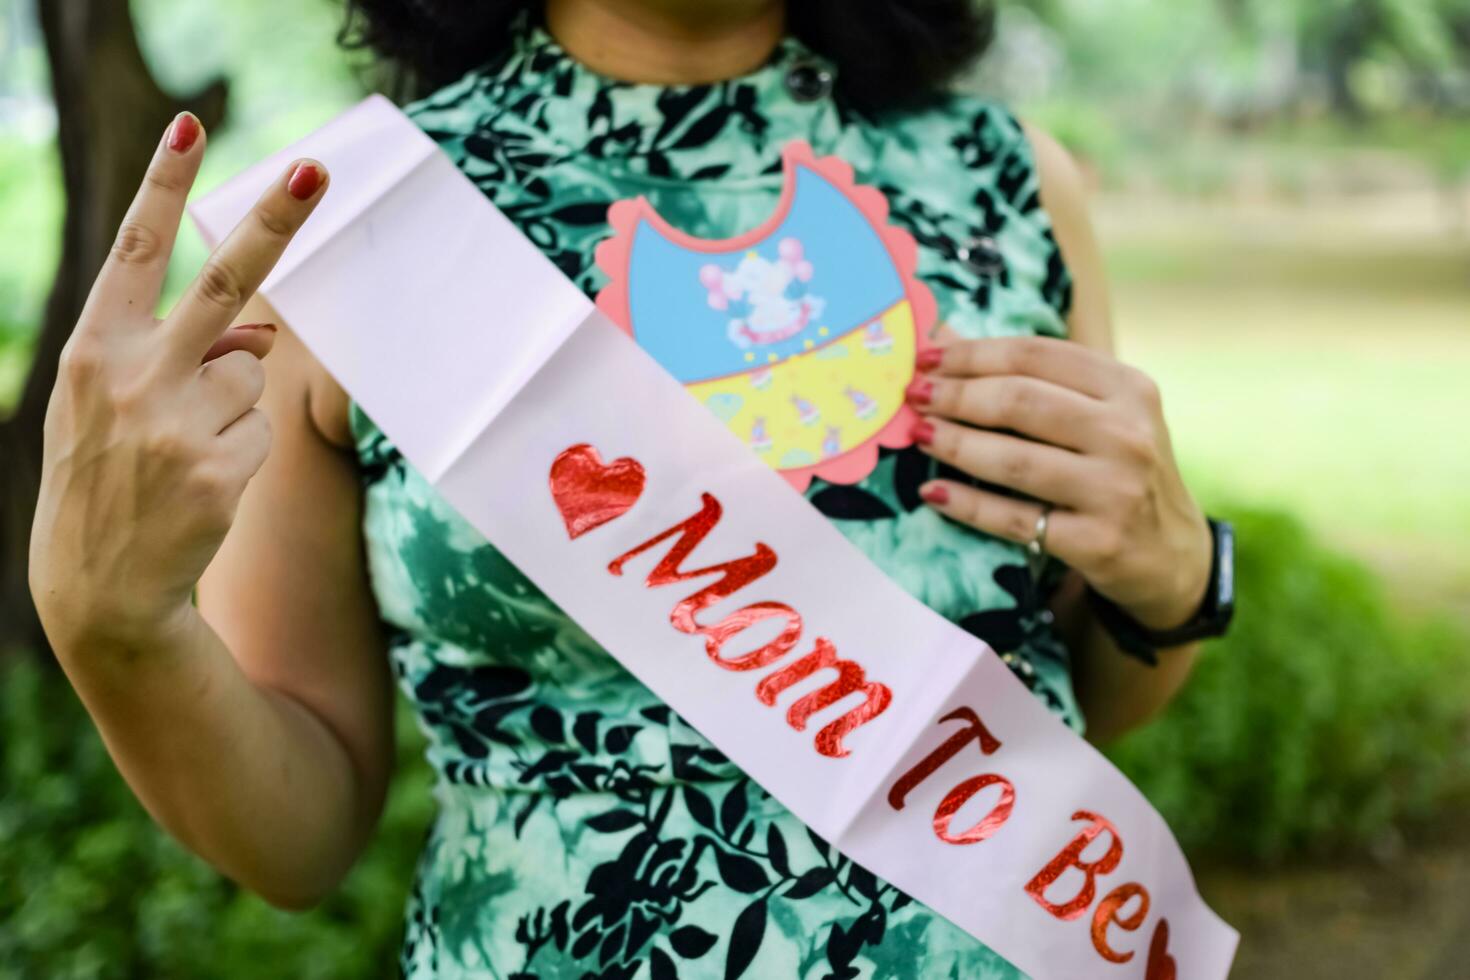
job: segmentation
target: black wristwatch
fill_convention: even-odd
[[[1213,560],[1204,601],[1194,616],[1180,627],[1165,631],[1149,630],[1115,604],[1089,587],[1087,593],[1089,602],[1098,620],[1120,649],[1153,666],[1157,666],[1157,651],[1203,639],[1223,636],[1227,631],[1234,612],[1234,531],[1231,523],[1208,518],[1213,540]]]

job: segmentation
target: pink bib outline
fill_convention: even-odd
[[[637,340],[631,319],[627,278],[634,232],[645,221],[669,241],[692,252],[724,253],[753,247],[768,240],[789,214],[795,197],[798,166],[814,172],[845,197],[868,221],[882,243],[901,280],[913,320],[916,353],[933,346],[930,336],[937,318],[937,306],[930,289],[917,279],[917,244],[909,233],[889,223],[889,202],[880,190],[856,183],[852,166],[837,156],[818,158],[808,144],[800,140],[787,143],[782,152],[783,186],[779,202],[771,215],[751,230],[727,239],[703,239],[683,232],[669,224],[643,196],[618,201],[609,208],[608,220],[613,230],[611,236],[597,246],[594,260],[611,281],[597,295],[597,306],[627,334]],[[835,484],[854,484],[865,478],[876,466],[879,448],[900,449],[913,445],[912,431],[920,416],[905,402],[873,437],[847,451],[809,466],[778,470],[797,491],[804,491],[814,476]]]

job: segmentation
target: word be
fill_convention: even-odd
[[[1116,871],[1123,857],[1123,840],[1116,827],[1106,818],[1088,811],[1077,811],[1072,819],[1090,822],[1025,885],[1025,893],[1059,921],[1074,921],[1086,914],[1096,898],[1098,878]],[[1011,781],[1002,776],[988,773],[968,778],[951,789],[936,808],[932,826],[937,837],[948,844],[969,845],[986,840],[1002,827],[1014,811],[1015,791]],[[966,724],[893,783],[886,800],[895,812],[904,809],[906,798],[915,788],[974,741],[987,758],[1003,747],[970,707],[961,707],[940,718],[940,724],[958,720]],[[1109,963],[1124,964],[1134,959],[1135,951],[1118,952],[1109,941],[1109,929],[1136,932],[1147,920],[1152,900],[1146,887],[1131,881],[1114,888],[1097,905],[1091,924],[1091,941],[1096,952]],[[1167,950],[1169,931],[1167,918],[1160,918],[1151,940],[1145,980],[1176,980],[1177,964]],[[954,831],[950,820],[969,800],[990,786],[999,786],[999,800],[987,815],[969,830]],[[1081,871],[1084,879],[1076,895],[1059,904],[1048,899],[1047,893],[1067,870]],[[1093,861],[1084,860],[1083,853],[1105,832],[1110,838],[1105,854]]]

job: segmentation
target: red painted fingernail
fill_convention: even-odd
[[[288,180],[288,191],[291,195],[299,200],[306,200],[314,194],[320,185],[321,181],[321,172],[314,164],[304,163],[298,165]]]
[[[933,443],[935,435],[935,427],[929,420],[921,420],[913,426],[912,434],[912,438],[915,443],[922,446],[928,446]]]
[[[920,492],[921,498],[929,503],[939,505],[948,504],[950,497],[948,489],[939,483],[923,487]]]
[[[918,354],[916,362],[917,369],[921,371],[930,371],[938,367],[944,358],[944,350],[940,348],[928,348]]]
[[[236,325],[235,329],[244,330],[265,330],[273,333],[277,332],[277,326],[272,323],[249,323]]]
[[[200,131],[200,127],[197,119],[191,113],[185,112],[178,115],[169,128],[167,139],[167,146],[174,152],[183,153],[190,149],[197,139]]]
[[[925,379],[917,378],[909,385],[905,393],[906,400],[914,404],[923,405],[929,404],[932,399],[934,386],[931,382]]]

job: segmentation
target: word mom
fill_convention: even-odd
[[[751,603],[712,624],[699,623],[698,614],[770,572],[777,564],[777,554],[764,543],[757,543],[752,554],[716,565],[685,570],[684,563],[721,518],[722,506],[714,496],[704,492],[699,512],[612,560],[607,570],[620,577],[627,562],[673,537],[673,545],[648,574],[644,585],[651,588],[717,575],[717,580],[677,602],[669,619],[676,630],[703,637],[709,659],[724,669],[740,672],[760,670],[787,656],[798,644],[804,627],[799,612],[785,603],[766,601]],[[864,668],[850,660],[840,659],[831,641],[817,637],[812,652],[765,676],[756,684],[755,695],[766,706],[774,706],[780,693],[826,668],[836,672],[836,680],[793,701],[786,715],[788,724],[797,731],[804,731],[810,717],[855,693],[863,695],[863,701],[823,727],[813,739],[818,753],[836,759],[850,754],[842,740],[855,729],[881,715],[893,700],[888,686],[867,680]],[[727,655],[726,644],[743,631],[766,620],[781,620],[780,631],[774,640],[740,655]]]

